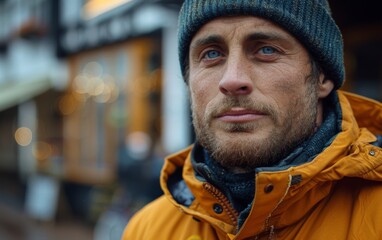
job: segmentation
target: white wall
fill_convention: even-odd
[[[164,27],[163,42],[163,81],[163,138],[163,142],[165,151],[172,153],[180,150],[190,144],[190,140],[191,138],[190,133],[191,126],[188,105],[188,94],[185,83],[182,78],[178,61],[177,38],[177,14],[171,15],[172,19],[167,21],[168,25]]]

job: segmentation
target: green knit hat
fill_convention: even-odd
[[[337,26],[332,17],[328,2],[325,0],[185,0],[181,9],[179,17],[178,40],[179,59],[182,73],[185,77],[186,69],[189,63],[189,46],[193,37],[202,26],[213,19],[223,16],[233,16],[244,15],[257,16],[271,21],[279,25],[297,38],[308,50],[313,57],[319,64],[327,76],[334,81],[335,89],[340,88],[344,81],[343,42],[340,30]]]

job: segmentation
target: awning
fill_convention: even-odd
[[[17,105],[35,97],[41,94],[50,89],[51,85],[49,79],[42,79],[44,80],[23,81],[12,83],[0,84],[0,111],[4,110]]]

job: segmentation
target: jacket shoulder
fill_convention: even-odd
[[[173,207],[169,205],[167,201],[163,195],[157,199],[153,201],[145,206],[134,215],[129,221],[124,231],[123,235],[122,240],[145,239],[148,239],[146,235],[152,230],[152,226],[159,222],[154,220],[160,218],[161,218],[162,214],[166,214],[165,212],[169,210],[171,211]]]
[[[207,236],[207,239],[214,239],[212,230],[209,225],[196,220],[191,216],[186,214],[169,201],[165,196],[162,196],[147,205],[139,211],[131,218],[124,231],[122,238],[122,240],[136,240],[140,239],[151,240],[161,239],[172,240],[187,239],[193,236]]]

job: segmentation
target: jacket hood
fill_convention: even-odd
[[[190,154],[192,146],[167,158],[161,174],[161,186],[168,199],[182,211],[204,221],[209,222],[218,232],[231,234],[232,239],[241,239],[258,234],[265,231],[270,231],[274,228],[281,228],[295,223],[305,217],[310,210],[319,202],[329,195],[339,180],[347,178],[358,178],[368,181],[382,181],[382,149],[374,145],[377,141],[377,135],[382,135],[382,103],[352,94],[338,91],[342,112],[342,130],[334,139],[330,145],[311,161],[298,166],[294,166],[281,171],[263,171],[256,174],[255,198],[253,199],[251,212],[241,228],[237,230],[237,213],[228,206],[222,215],[215,212],[211,208],[219,197],[224,199],[209,183],[203,182],[196,178],[190,159]],[[272,186],[272,194],[268,194],[269,186]]]
[[[324,168],[318,176],[322,181],[334,179],[335,180],[345,177],[357,177],[377,181],[382,181],[382,156],[381,147],[382,143],[378,142],[379,138],[382,134],[382,104],[376,101],[355,94],[339,91],[339,96],[343,114],[342,125],[342,131],[334,140],[330,147],[326,150],[314,160],[323,164]],[[325,161],[324,158],[330,159],[332,161]],[[329,164],[324,164],[326,162]]]

